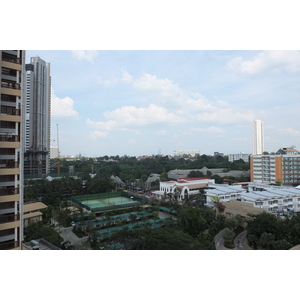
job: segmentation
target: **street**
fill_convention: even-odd
[[[251,249],[248,245],[246,237],[247,231],[244,231],[239,234],[234,240],[234,242],[235,248],[233,249],[226,248],[224,245],[224,240],[222,236],[223,234],[224,229],[223,228],[215,237],[215,244],[216,250],[251,250]]]

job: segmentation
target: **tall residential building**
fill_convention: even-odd
[[[50,159],[58,158],[59,154],[58,156],[58,147],[56,147],[50,146]]]
[[[298,151],[294,148],[285,148],[278,150],[276,154],[270,155],[250,155],[250,182],[264,183],[271,184],[280,183],[284,185],[292,185],[300,182],[300,155]]]
[[[254,122],[253,120],[252,133],[252,145],[253,143],[252,154],[255,155],[262,155],[264,150],[264,141],[263,122],[260,120],[255,120]]]
[[[1,109],[0,118],[0,250],[11,249],[21,249],[23,237],[23,153],[24,149],[23,145],[22,122],[21,118],[23,109],[24,89],[24,84],[23,80],[25,72],[25,51],[17,50],[0,50],[0,60],[1,74],[0,72],[1,85],[0,92],[1,96],[0,105]]]
[[[30,64],[26,64],[26,104],[25,127],[25,146],[24,169],[24,174],[25,178],[30,178],[41,177],[49,173],[50,139],[50,122],[51,88],[50,65],[37,56],[31,58]]]

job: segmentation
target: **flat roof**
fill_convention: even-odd
[[[240,196],[245,199],[249,199],[254,200],[252,199],[257,200],[266,198],[262,195],[251,193],[244,193]]]
[[[225,213],[230,213],[236,215],[238,214],[244,217],[247,217],[249,213],[250,214],[260,214],[264,212],[264,210],[263,209],[254,207],[252,203],[248,203],[235,200],[231,200],[222,204],[225,206]]]
[[[35,212],[30,212],[23,215],[23,218],[26,219],[27,219],[31,218],[36,217],[44,215],[40,212],[39,211]]]
[[[45,203],[39,202],[34,202],[32,203],[24,203],[24,213],[31,212],[29,211],[34,211],[47,208],[47,205],[43,204]]]

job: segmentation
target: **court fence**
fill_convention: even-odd
[[[109,192],[111,193],[89,194],[72,196],[72,201],[81,207],[84,208],[89,211],[94,212],[99,212],[118,209],[133,207],[143,205],[141,204],[145,204],[149,201],[147,201],[141,197],[134,195],[131,196],[129,193],[125,192]],[[108,199],[110,198],[114,198],[117,197],[125,197],[132,200],[132,202],[128,203],[111,205],[107,206],[99,207],[91,207],[88,205],[81,202],[83,201]]]

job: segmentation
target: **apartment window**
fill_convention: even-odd
[[[16,76],[17,75],[17,71],[15,70],[2,67],[1,70],[2,75]]]
[[[14,122],[0,121],[0,128],[15,129],[16,127],[16,123]]]

